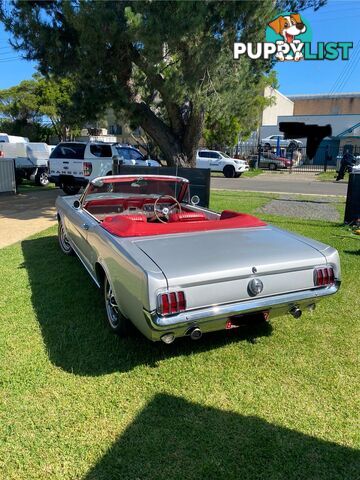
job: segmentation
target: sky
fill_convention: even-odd
[[[313,33],[313,42],[324,41],[349,41],[354,43],[354,47],[350,52],[350,59],[346,61],[342,60],[307,61],[278,63],[275,68],[278,74],[279,90],[286,95],[301,94],[347,92],[360,91],[360,0],[328,0],[328,4],[315,12],[311,8],[300,13],[310,22]],[[36,64],[22,59],[20,53],[14,51],[8,43],[9,36],[0,22],[0,90],[18,84],[21,80],[29,79],[36,70]]]

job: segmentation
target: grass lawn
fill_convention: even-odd
[[[337,175],[335,171],[326,171],[328,172],[323,172],[316,175],[316,180],[324,182],[334,182],[335,180],[335,176]],[[346,174],[343,180],[340,181],[343,183],[348,183],[348,174]]]
[[[0,251],[0,478],[6,480],[24,479],[143,480],[209,479],[258,480],[354,480],[359,478],[360,466],[358,421],[360,408],[359,386],[360,241],[338,237],[347,232],[334,223],[297,220],[293,218],[265,217],[277,225],[326,242],[338,248],[342,259],[343,281],[340,293],[320,304],[313,314],[306,314],[298,321],[289,316],[275,319],[270,326],[259,329],[236,330],[204,336],[197,344],[185,338],[171,345],[153,344],[138,335],[121,340],[109,333],[105,324],[102,296],[78,260],[63,256],[58,248],[54,228]],[[217,191],[212,194],[212,208],[231,208],[251,212],[268,201],[269,195]],[[255,344],[251,340],[255,335],[259,339]]]
[[[54,183],[50,183],[46,186],[41,186],[37,185],[33,182],[25,180],[23,180],[23,182],[19,185],[18,186],[18,192],[21,193],[25,193],[33,191],[43,190],[47,190],[57,188]]]

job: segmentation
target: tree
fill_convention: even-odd
[[[0,91],[0,112],[4,118],[14,121],[25,123],[38,121],[41,117],[41,113],[39,111],[39,104],[36,89],[36,83],[32,80],[24,80],[19,85],[5,89]]]
[[[55,79],[51,77],[47,78],[38,76],[36,77],[37,83],[36,93],[39,101],[39,111],[49,120],[55,134],[60,141],[67,139],[79,130],[83,119],[76,111],[76,104],[74,103],[73,96],[75,92],[75,87],[73,82],[68,78],[61,78]]]
[[[41,73],[75,78],[77,104],[80,111],[91,118],[102,114],[107,107],[126,111],[131,121],[141,126],[160,148],[169,164],[194,164],[195,152],[203,131],[205,114],[216,101],[225,112],[244,119],[259,108],[259,99],[263,93],[258,86],[263,85],[272,66],[270,62],[243,58],[236,62],[232,60],[233,41],[262,41],[264,37],[266,19],[274,15],[276,8],[297,10],[312,5],[317,9],[324,0],[294,0],[284,1],[262,0],[254,2],[196,1],[109,1],[105,2],[48,0],[50,1],[13,1],[9,4],[4,1],[0,13],[0,17],[14,37],[13,47],[24,52],[25,58],[38,61]],[[228,101],[231,93],[233,101]]]
[[[73,101],[74,85],[72,81],[68,78],[54,79],[52,77],[46,78],[36,73],[31,80],[22,81],[19,85],[0,91],[0,113],[7,122],[3,123],[3,127],[8,129],[5,131],[20,132],[29,132],[27,136],[32,139],[40,137],[49,136],[50,130],[47,123],[50,123],[52,134],[56,135],[60,141],[66,139],[73,132],[79,129],[82,119],[76,112]]]

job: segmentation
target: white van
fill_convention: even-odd
[[[0,133],[0,143],[28,143],[29,141],[30,140],[26,137],[23,137],[19,136],[9,135],[5,133]]]

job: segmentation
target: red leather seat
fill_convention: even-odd
[[[120,218],[119,217],[128,219],[129,220],[136,222],[141,222],[145,223],[147,222],[147,218],[146,215],[142,214],[131,214],[129,215],[121,215],[109,216],[104,219],[103,222],[111,222],[115,221]]]
[[[202,221],[207,220],[207,219],[206,215],[202,212],[184,212],[180,213],[173,213],[169,215],[169,222],[185,222]]]

